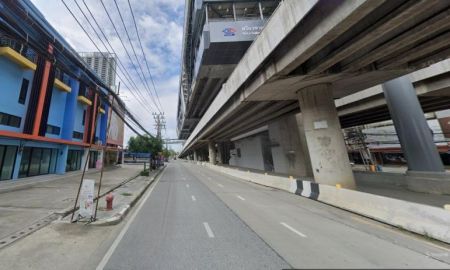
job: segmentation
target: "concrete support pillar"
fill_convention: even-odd
[[[196,150],[195,151],[194,149],[193,154],[194,161],[198,161],[198,154]]]
[[[296,117],[300,141],[302,152],[304,156],[305,176],[309,177],[313,177],[314,176],[313,171],[311,164],[311,159],[310,157],[306,139],[305,131],[303,123],[303,119],[302,114],[297,114]]]
[[[408,76],[405,76],[389,81],[383,84],[383,89],[384,93],[390,113],[392,119],[404,154],[407,161],[409,171],[436,172],[445,172],[444,168],[436,146],[433,140],[431,128],[428,125],[414,88]]]
[[[349,160],[345,143],[337,113],[334,101],[332,89],[330,84],[320,84],[311,86],[301,90],[298,93],[298,97],[302,114],[304,130],[312,166],[315,181],[321,184],[335,185],[339,183],[342,187],[351,189],[355,188],[355,181]]]
[[[56,171],[54,172],[57,174],[64,174],[66,171],[66,166],[68,153],[69,147],[68,145],[62,145],[59,150],[59,153],[57,159]]]
[[[222,143],[218,143],[217,152],[217,160],[218,164],[223,164],[223,145]]]
[[[208,143],[209,157],[209,163],[215,165],[216,163],[216,156],[215,143],[213,141],[209,141]]]

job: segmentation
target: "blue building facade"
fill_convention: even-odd
[[[48,174],[62,174],[66,172],[80,170],[88,157],[88,167],[93,168],[98,167],[98,161],[101,157],[101,148],[106,142],[106,132],[108,117],[107,113],[108,109],[102,98],[108,96],[106,90],[93,85],[87,85],[71,74],[77,74],[72,69],[69,73],[63,68],[39,55],[19,41],[10,37],[5,33],[0,32],[0,91],[2,95],[0,99],[0,180],[18,179],[26,177]]]

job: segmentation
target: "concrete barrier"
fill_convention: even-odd
[[[419,234],[445,242],[450,244],[450,211],[445,209],[386,197],[332,186],[319,184],[308,181],[277,176],[268,175],[247,171],[242,171],[235,169],[212,165],[208,163],[198,163],[204,166],[223,173],[258,184],[275,188],[293,193],[298,195],[334,206],[364,216]]]

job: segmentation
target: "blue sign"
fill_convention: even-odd
[[[235,36],[237,31],[235,28],[228,27],[230,28],[226,28],[222,31],[224,34],[224,36]]]

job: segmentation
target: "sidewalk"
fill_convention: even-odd
[[[124,184],[112,192],[114,195],[113,206],[113,210],[107,210],[105,197],[102,197],[99,201],[97,213],[97,220],[89,224],[91,225],[102,226],[115,225],[122,221],[129,211],[130,211],[131,207],[135,205],[147,189],[164,169],[165,165],[158,170],[151,171],[148,176],[139,176]],[[70,222],[71,215],[68,215],[62,219],[62,222],[66,223]],[[80,223],[86,223],[86,220],[80,220]],[[78,211],[74,213],[77,217]]]
[[[0,197],[0,248],[3,241],[7,241],[9,236],[14,237],[16,232],[18,232],[26,234],[32,228],[42,226],[58,217],[53,214],[56,212],[62,212],[73,206],[81,175],[80,173],[72,173],[61,176],[51,175],[39,177],[35,179],[28,179],[9,181],[4,185],[0,181],[0,189],[2,189]],[[116,186],[125,180],[137,176],[144,166],[136,165],[120,165],[122,166],[111,167],[105,170],[102,183],[102,193]],[[88,171],[84,179],[92,179],[96,180],[96,192],[100,173],[99,171]],[[35,184],[32,180],[36,180]]]

